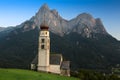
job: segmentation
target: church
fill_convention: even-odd
[[[50,42],[49,29],[48,24],[47,26],[44,20],[44,24],[43,22],[40,26],[39,39],[38,46],[39,44],[38,49],[38,53],[37,55],[33,60],[31,64],[31,70],[35,70],[45,72],[51,73],[58,74],[66,76],[70,76],[70,61],[63,61],[63,57],[62,54],[50,54]]]

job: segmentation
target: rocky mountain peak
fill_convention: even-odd
[[[42,16],[43,17],[45,16],[43,15],[48,15],[46,14],[50,12],[50,10],[47,4],[44,4],[39,10],[36,15],[38,17]]]
[[[57,10],[54,9],[50,11],[54,14],[54,15],[59,16],[59,14]]]
[[[96,23],[98,23],[102,25],[103,25],[103,24],[100,18],[96,18]]]
[[[59,35],[63,35],[65,33],[62,33],[66,31],[65,27],[66,29],[67,25],[66,27],[67,23],[66,22],[63,18],[62,20],[62,16],[61,18],[60,16],[57,11],[58,10],[52,9],[54,10],[50,10],[48,6],[45,4],[40,8],[40,9],[36,15],[35,14],[34,20],[33,20],[36,25],[39,26],[40,26],[40,25],[45,19],[46,22],[49,26],[49,30],[54,33]]]
[[[92,17],[93,16],[88,13],[83,13],[79,15],[78,14],[77,18],[79,21],[80,22],[87,25],[88,26],[94,26],[95,24],[95,19]]]
[[[49,8],[47,4],[43,4],[41,8],[39,9],[45,10],[49,10]]]
[[[78,18],[82,18],[89,19],[93,18],[91,14],[87,13],[83,13],[81,14],[80,14],[76,17]]]
[[[61,35],[64,36],[64,34],[68,34],[72,32],[76,32],[82,35],[83,33],[84,35],[85,36],[90,37],[91,35],[91,33],[107,33],[103,25],[101,20],[98,18],[99,19],[95,19],[92,15],[88,13],[84,13],[80,14],[75,18],[70,20],[69,21],[64,19],[59,15],[58,11],[54,9],[50,10],[47,4],[46,4],[42,5],[42,6],[36,14],[31,20],[32,21],[36,24],[35,25],[39,27],[44,20],[46,20],[44,21],[48,24],[49,28],[50,31],[61,36]],[[26,29],[28,29],[27,27]]]
[[[33,20],[37,26],[41,26],[39,25],[45,20],[43,19],[48,20],[45,18],[48,18],[48,14],[50,14],[50,10],[47,4],[44,4],[39,10],[34,17],[34,20]]]
[[[104,34],[108,34],[100,18],[96,18],[98,19],[95,19],[96,23],[96,25],[94,29],[98,32]]]
[[[75,18],[71,20],[70,20],[69,24],[72,25],[72,32],[76,32],[80,34],[85,37],[90,38],[91,37],[93,33],[106,34],[108,34],[103,25],[101,20],[100,19],[100,18],[95,19],[93,16],[87,13],[83,13],[79,15]]]

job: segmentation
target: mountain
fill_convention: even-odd
[[[0,27],[0,38],[5,36],[9,34],[10,31],[11,33],[12,29],[13,31],[15,27],[11,27],[13,26],[9,27],[5,27],[7,28],[3,27]]]
[[[4,30],[5,28],[4,27],[0,27],[0,32]]]
[[[34,23],[38,26],[40,26],[41,22],[42,24],[44,17],[45,19],[45,20],[49,26],[50,27],[50,31],[56,34],[60,35],[64,35],[64,32],[67,32],[68,30],[69,25],[68,27],[68,21],[63,19],[61,16],[60,18],[60,16],[56,10],[50,10],[48,6],[46,4],[42,6],[38,12],[39,13],[35,13],[37,14],[30,20],[35,22]],[[44,16],[45,14],[45,18]]]
[[[72,70],[76,70],[80,68],[97,69],[102,69],[107,70],[105,69],[110,69],[118,64],[120,64],[120,42],[113,37],[106,31],[102,22],[99,18],[95,19],[93,16],[88,13],[83,13],[79,15],[73,19],[69,20],[66,20],[61,17],[56,10],[50,10],[48,6],[44,4],[35,15],[30,20],[26,21],[19,25],[11,29],[8,32],[4,31],[0,32],[0,67],[25,68],[30,68],[30,64],[34,58],[37,54],[38,50],[38,38],[40,29],[39,27],[41,23],[45,20],[46,24],[50,25],[49,26],[51,42],[51,52],[59,53],[63,53],[62,54],[65,60],[70,60],[71,62],[71,68]],[[1,34],[3,35],[5,36],[1,36]]]
[[[98,33],[108,35],[108,34],[105,29],[100,19],[98,18],[99,19],[94,19],[91,15],[87,13],[84,13],[79,15],[74,19],[70,20],[69,25],[72,26],[72,31],[70,32],[77,32],[77,33],[82,35],[83,36],[88,38],[92,36],[92,33],[96,33],[94,34]]]
[[[42,23],[44,18],[45,18],[45,19],[50,28],[50,31],[56,34],[63,36],[65,34],[71,33],[72,32],[76,32],[80,34],[84,34],[83,35],[88,37],[92,34],[90,33],[100,33],[107,34],[107,33],[100,19],[98,18],[99,19],[94,19],[90,14],[86,13],[81,14],[79,15],[75,18],[69,21],[64,19],[60,16],[56,10],[50,10],[48,6],[46,4],[42,6],[38,12],[38,13],[30,20],[35,22],[34,23],[38,26]],[[45,17],[44,16],[45,14]]]

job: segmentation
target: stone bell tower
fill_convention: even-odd
[[[40,71],[49,72],[49,68],[50,64],[49,63],[50,49],[50,43],[49,30],[48,31],[49,28],[47,24],[46,25],[45,20],[40,26],[41,32],[40,30],[39,37],[39,41],[38,54],[38,66],[37,70]]]

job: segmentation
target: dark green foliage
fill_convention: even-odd
[[[75,33],[71,33],[62,37],[50,32],[51,44],[51,52],[60,53],[63,55],[65,60],[70,60],[71,62],[71,68],[72,70],[76,70],[80,68],[94,69],[107,70],[108,70],[115,65],[120,63],[120,48],[119,50],[120,43],[115,39],[109,35],[99,34],[91,34],[93,35],[92,38],[87,38],[83,37],[79,34]],[[0,67],[6,67],[25,68],[29,68],[30,64],[34,58],[37,54],[38,46],[38,38],[39,32],[38,28],[28,30],[28,31],[23,32],[23,28],[20,28],[16,29],[7,35],[6,37],[0,38]],[[28,24],[28,23],[29,22],[25,23]]]
[[[82,80],[120,80],[120,79],[117,75],[113,74],[112,75],[110,74],[101,73],[93,70],[80,69],[82,70],[80,70],[76,72],[71,72],[71,76],[77,77],[81,79]]]
[[[79,67],[83,68],[94,69],[107,69],[112,68],[110,67],[120,63],[119,56],[120,58],[120,51],[116,50],[118,49],[120,44],[117,40],[113,38],[109,35],[99,34],[94,34],[92,35],[96,38],[85,38],[80,35],[76,33],[71,33],[68,35],[66,35],[62,37],[58,36],[54,34],[51,34],[51,48],[52,52],[57,52],[62,53],[67,60],[70,60],[72,65],[71,66],[72,69],[75,69]]]
[[[37,32],[38,30],[37,29],[33,30],[24,32],[19,32],[19,34],[14,34],[14,32],[12,32],[0,42],[0,66],[3,67],[7,67],[22,68],[29,68],[30,63],[33,59],[37,52],[38,44],[37,45],[38,41],[38,32]],[[15,30],[18,31],[20,31],[20,29]]]

